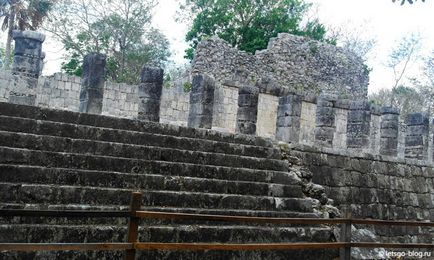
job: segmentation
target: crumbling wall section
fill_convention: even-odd
[[[275,38],[271,39],[266,50],[257,51],[255,55],[237,50],[224,41],[215,37],[203,41],[197,46],[192,70],[193,74],[206,74],[212,76],[218,82],[222,84],[227,80],[240,79],[248,84],[254,84],[262,78],[270,77],[276,80],[279,84],[292,91],[307,92],[318,94],[322,91],[335,92],[342,97],[353,99],[366,98],[369,78],[367,69],[362,60],[355,55],[341,48],[306,38],[285,33],[281,33]]]

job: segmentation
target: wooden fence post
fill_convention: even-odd
[[[343,248],[340,249],[340,260],[350,260],[351,258],[351,247],[349,243],[351,243],[351,208],[349,207],[345,207],[343,211],[344,211],[344,217],[349,220],[342,224],[341,233],[341,242],[343,242],[348,243],[348,245]]]
[[[138,192],[133,192],[131,196],[130,209],[130,216],[128,228],[127,242],[130,243],[135,243],[137,242],[138,234],[138,228],[140,220],[140,218],[135,217],[135,215],[136,211],[140,210],[141,206],[142,197],[142,193]],[[133,260],[135,259],[136,249],[134,248],[125,251],[125,255],[124,259],[127,260]]]

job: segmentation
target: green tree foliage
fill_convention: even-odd
[[[52,33],[61,40],[68,52],[67,61],[63,64],[62,69],[69,74],[81,75],[81,69],[83,57],[90,52],[99,52],[107,55],[107,75],[109,79],[118,82],[126,82],[132,84],[139,82],[141,69],[145,64],[163,66],[170,55],[168,41],[163,34],[151,26],[151,12],[155,5],[153,0],[138,1],[134,0],[97,0],[93,1],[75,0],[66,0],[57,6],[56,13],[48,29]]]
[[[2,30],[8,30],[5,51],[4,67],[9,68],[10,61],[11,59],[12,31],[16,29],[23,30],[36,30],[41,27],[42,23],[49,14],[52,9],[55,2],[54,0],[0,0],[0,17],[3,17]]]
[[[203,39],[210,36],[216,35],[241,50],[253,53],[257,50],[266,48],[270,38],[277,36],[278,33],[285,32],[297,35],[307,36],[320,41],[329,41],[334,44],[334,39],[326,39],[325,35],[326,31],[325,27],[316,20],[309,21],[302,27],[301,23],[310,5],[305,3],[301,0],[186,0],[181,9],[195,15],[190,29],[186,36],[186,40],[191,42],[191,48],[186,51],[186,57],[192,59],[193,52],[199,42]]]

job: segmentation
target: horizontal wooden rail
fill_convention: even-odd
[[[208,250],[231,251],[271,250],[289,250],[312,249],[337,249],[347,247],[372,248],[420,248],[429,249],[434,248],[434,244],[418,243],[420,244],[412,243],[401,244],[395,243],[356,242],[347,243],[343,242],[317,243],[255,243],[237,244],[215,243],[159,243],[138,242],[134,243],[4,243],[0,244],[0,251],[67,251],[71,250],[76,251],[98,251],[137,250],[187,250],[191,251]]]
[[[205,250],[241,251],[252,250],[289,250],[312,249],[341,249],[340,255],[341,259],[350,259],[350,251],[351,247],[374,248],[434,248],[434,244],[404,244],[361,242],[351,243],[351,224],[370,225],[385,225],[434,227],[434,222],[381,220],[361,219],[352,219],[350,214],[346,214],[344,218],[329,219],[313,218],[285,218],[236,216],[201,214],[143,211],[139,210],[142,201],[140,192],[132,192],[130,207],[128,211],[103,211],[63,210],[40,210],[6,209],[0,210],[0,217],[22,216],[27,217],[56,217],[79,218],[129,218],[128,237],[127,243],[52,243],[48,244],[22,243],[0,243],[0,251],[88,251],[119,250],[125,251],[125,260],[135,259],[136,250],[188,250],[192,251]],[[316,225],[327,224],[342,224],[343,236],[341,242],[310,243],[258,243],[236,244],[210,243],[161,243],[137,242],[139,219],[154,219],[189,220],[214,221],[245,223],[274,224]]]
[[[334,242],[332,243],[285,243],[249,244],[231,244],[209,243],[135,243],[135,248],[138,250],[188,250],[192,251],[205,250],[238,251],[265,250],[289,250],[312,249],[338,249],[349,245],[349,243]]]
[[[86,210],[34,210],[12,209],[0,209],[0,217],[8,216],[9,217],[13,216],[34,217],[67,217],[88,218],[117,218],[130,217],[131,215],[130,211],[108,211]]]
[[[434,222],[430,222],[412,221],[402,221],[386,220],[382,220],[362,219],[351,219],[351,223],[354,224],[373,225],[387,225],[406,226],[419,226],[430,227],[434,227]]]
[[[339,224],[351,222],[352,224],[375,225],[419,226],[426,227],[434,227],[434,222],[410,221],[379,220],[365,219],[360,219],[338,218],[333,219],[311,218],[284,218],[262,217],[233,216],[201,214],[181,213],[163,212],[143,211],[136,211],[134,217],[142,218],[165,219],[192,220],[213,221],[236,222],[264,223],[277,224]],[[33,210],[11,209],[0,209],[0,217],[22,216],[29,217],[55,217],[100,218],[122,218],[131,217],[132,213],[129,211],[100,211],[94,210],[90,211],[84,210]]]
[[[365,242],[352,242],[350,247],[369,248],[434,248],[434,244],[418,243],[385,243]]]
[[[0,251],[66,251],[70,250],[75,251],[105,251],[126,250],[135,248],[133,243],[0,243]]]
[[[164,219],[191,220],[213,221],[236,222],[265,223],[276,224],[338,224],[343,223],[350,222],[350,219],[337,218],[335,219],[308,218],[283,218],[261,217],[234,216],[216,215],[197,214],[181,213],[160,212],[144,211],[136,211],[135,216],[139,218]]]

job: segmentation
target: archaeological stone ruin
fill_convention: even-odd
[[[13,71],[0,71],[0,209],[105,210],[128,210],[131,191],[141,191],[143,195],[142,209],[154,211],[266,217],[334,218],[351,213],[352,217],[386,220],[407,220],[434,221],[434,206],[433,121],[425,113],[411,113],[402,121],[398,110],[392,107],[377,107],[367,101],[368,74],[361,60],[339,48],[288,34],[281,34],[270,42],[267,49],[251,54],[238,51],[219,38],[211,38],[199,44],[192,66],[192,91],[163,87],[164,70],[144,65],[138,86],[104,81],[105,56],[93,52],[85,57],[83,78],[58,73],[50,77],[40,76],[44,36],[34,32],[14,32],[15,46]],[[287,225],[270,226],[199,221],[151,220],[142,223],[139,234],[139,241],[163,242],[264,243],[307,242],[339,242],[339,227],[328,225],[295,226]],[[0,243],[44,243],[121,242],[126,240],[126,220],[112,219],[53,219],[0,216]],[[339,256],[338,250],[223,251],[141,251],[138,259],[333,259]],[[358,242],[434,243],[434,229],[427,227],[376,227],[355,225],[353,233]],[[124,252],[90,252],[54,251],[50,252],[0,252],[0,258],[17,259],[106,259],[121,258]],[[384,257],[384,249],[352,251],[352,257],[359,259]]]

